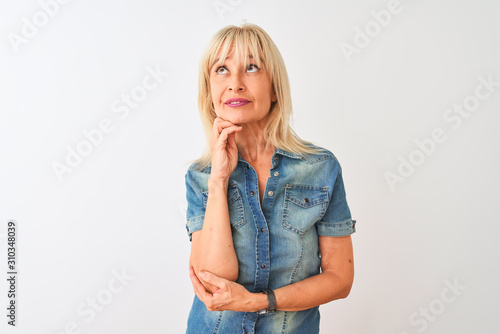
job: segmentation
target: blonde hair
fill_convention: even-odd
[[[206,144],[204,152],[195,162],[200,170],[211,164],[211,155],[209,143],[213,125],[216,115],[210,90],[210,70],[217,60],[217,54],[222,51],[218,62],[222,65],[228,56],[229,51],[233,48],[237,58],[243,57],[246,69],[248,56],[253,54],[256,65],[260,67],[261,60],[264,62],[271,79],[273,89],[277,97],[277,101],[271,104],[268,120],[264,130],[264,137],[267,142],[277,148],[294,153],[303,155],[318,152],[317,148],[310,143],[298,137],[288,123],[292,113],[292,105],[289,81],[284,61],[278,49],[268,34],[261,28],[255,24],[245,23],[239,27],[232,25],[224,27],[215,34],[208,44],[200,60],[199,75],[198,107],[206,136]]]

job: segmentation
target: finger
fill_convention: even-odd
[[[237,125],[233,123],[232,122],[227,120],[220,117],[217,117],[216,119],[215,117],[214,124],[219,125],[224,125],[226,126]]]
[[[194,290],[199,299],[203,301],[207,300],[213,296],[209,293],[207,291],[200,281],[199,280],[196,275],[193,267],[190,267],[190,276],[193,287]]]
[[[219,130],[213,133],[213,136],[214,134],[215,138],[219,138],[223,133],[225,131],[230,131],[225,134],[229,135],[230,133],[242,131],[240,130],[244,129],[240,126],[233,125],[228,127],[222,128]],[[226,136],[224,140],[228,139],[227,138]]]
[[[234,126],[232,127],[224,128],[221,132],[219,136],[218,140],[222,142],[225,142],[232,133],[238,132],[242,130],[242,127],[238,127]]]
[[[237,148],[235,140],[235,133],[230,133],[232,134],[228,135],[227,142],[228,146],[233,149],[237,149]]]
[[[227,280],[207,271],[202,271],[200,274],[200,278],[204,281],[215,286],[219,289],[224,290],[226,290],[228,280]],[[218,289],[216,292],[220,292]]]
[[[189,268],[189,275],[192,283],[193,289],[196,295],[198,295],[197,290],[197,288],[198,284],[202,284],[201,283],[194,273],[194,269],[191,265]]]
[[[241,128],[241,126],[240,126],[228,121],[222,120],[219,118],[214,121],[213,132],[214,134],[219,135],[222,131],[223,129],[228,128],[236,127],[237,128]]]

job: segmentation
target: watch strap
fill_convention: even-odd
[[[276,301],[276,297],[273,290],[269,289],[266,289],[260,292],[263,293],[267,295],[268,302],[268,306],[267,309],[264,309],[257,312],[258,314],[262,314],[274,312],[276,311],[276,306],[277,302]]]

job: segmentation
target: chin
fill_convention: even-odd
[[[226,112],[216,113],[218,117],[219,117],[232,123],[236,125],[240,125],[245,123],[248,121],[246,116],[240,113],[232,111],[233,112],[229,111],[230,112]]]
[[[248,122],[243,118],[241,117],[227,117],[225,119],[232,123],[236,125],[242,125]]]
[[[260,121],[262,119],[266,118],[268,115],[262,115],[262,112],[254,111],[256,110],[250,109],[231,108],[228,110],[216,111],[217,116],[222,118],[236,125],[243,125],[249,123]]]

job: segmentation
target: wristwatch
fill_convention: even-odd
[[[276,298],[273,290],[269,289],[266,289],[260,292],[263,293],[267,295],[268,302],[268,306],[267,309],[265,309],[257,311],[257,314],[262,314],[271,313],[276,311]]]

